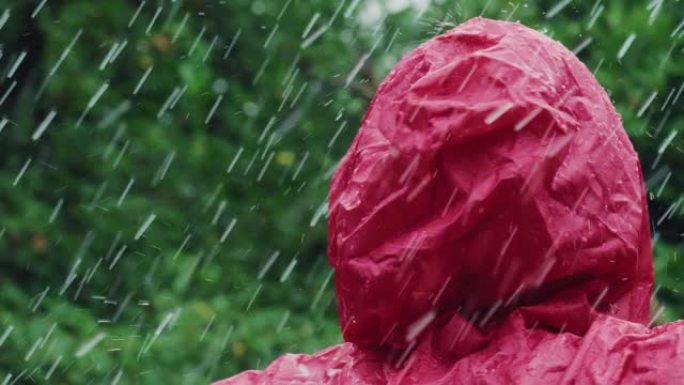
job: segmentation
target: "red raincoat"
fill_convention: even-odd
[[[421,45],[397,64],[377,91],[354,141],[333,177],[329,199],[329,260],[334,268],[341,329],[346,342],[312,355],[285,354],[262,371],[248,371],[218,383],[222,385],[291,384],[357,385],[414,384],[667,384],[684,382],[684,324],[679,322],[653,328],[648,327],[653,273],[647,202],[638,158],[607,95],[589,71],[568,49],[543,35],[519,24],[476,18]]]

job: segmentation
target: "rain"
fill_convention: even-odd
[[[626,4],[615,1],[402,0],[278,1],[256,0],[136,0],[125,2],[13,0],[0,4],[0,282],[0,384],[187,384],[210,383],[251,368],[261,370],[285,352],[310,354],[342,342],[327,223],[339,205],[353,213],[371,194],[358,191],[335,202],[327,194],[348,148],[367,145],[365,152],[396,145],[379,136],[354,143],[374,96],[395,65],[422,43],[477,16],[522,23],[567,46],[606,89],[605,99],[614,103],[640,159],[647,192],[658,290],[654,293],[649,327],[684,318],[684,261],[676,258],[684,236],[684,138],[678,133],[684,122],[682,63],[684,52],[684,4],[657,0]],[[549,127],[539,136],[547,147],[534,157],[562,159],[573,137],[556,138],[547,122],[550,111],[591,120],[592,107],[567,83],[553,103],[517,104],[505,98],[489,100],[472,114],[474,128],[496,131],[503,127],[526,139],[536,134],[539,121]],[[425,221],[445,224],[468,196],[457,185],[435,191],[434,184],[448,179],[421,153],[415,152],[391,175],[383,162],[362,166],[371,174],[396,182],[406,208],[430,202],[434,210]],[[482,79],[490,64],[480,58],[458,68],[442,86],[449,94],[419,98],[404,89],[406,108],[401,116],[382,114],[371,121],[387,131],[402,121],[418,124],[440,99],[458,97],[459,107],[468,103],[472,90],[502,82],[524,82],[538,76],[521,67],[519,79]],[[550,256],[524,285],[516,285],[475,312],[459,308],[472,327],[488,327],[523,296],[529,286],[543,282],[560,261]],[[440,320],[440,305],[454,283],[451,276],[430,285],[427,309],[410,322],[404,337],[409,347],[396,352],[396,365],[407,364],[420,337]],[[411,227],[395,237],[412,241],[396,254],[401,261],[421,258],[433,240],[398,213],[395,223],[370,223],[371,231]],[[525,234],[516,226],[501,226],[488,270],[502,281],[518,268],[505,258]],[[521,200],[551,177],[537,163],[522,178]],[[592,185],[583,188],[579,201],[565,202],[568,212],[583,214],[596,198]],[[609,288],[600,288],[589,305],[600,309],[611,296]],[[597,148],[619,142],[613,127],[596,127],[607,130]],[[626,218],[637,207],[617,197],[608,204],[623,207]],[[353,250],[368,253],[383,246],[370,242]],[[439,113],[457,115],[463,110],[449,107]],[[414,271],[401,271],[407,285]],[[425,88],[423,77],[411,85]],[[463,329],[448,344],[463,338]],[[558,91],[540,88],[539,95]]]

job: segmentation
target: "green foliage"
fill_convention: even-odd
[[[0,30],[0,98],[11,89],[0,110],[0,176],[0,337],[9,332],[0,349],[0,382],[35,383],[201,384],[249,368],[260,368],[284,351],[311,352],[340,341],[330,271],[326,264],[325,199],[331,171],[345,151],[377,85],[395,62],[418,43],[476,15],[519,21],[543,31],[572,49],[591,39],[579,55],[611,94],[642,158],[652,200],[659,299],[666,305],[665,319],[684,316],[681,275],[684,265],[677,255],[683,223],[681,201],[684,178],[676,172],[684,162],[679,135],[661,154],[658,147],[683,121],[682,102],[661,109],[666,99],[673,100],[683,80],[681,31],[670,37],[684,16],[684,8],[677,2],[664,2],[656,18],[642,1],[574,2],[550,19],[544,16],[558,1],[435,1],[424,11],[407,8],[368,23],[374,1],[356,3],[318,0],[147,1],[131,24],[141,3],[133,1],[48,0],[35,17],[31,16],[39,3],[11,0],[0,5],[0,21],[5,8],[11,16]],[[52,110],[57,114],[38,141],[31,137]],[[631,32],[637,37],[621,61],[616,55]],[[640,117],[638,111],[654,90],[659,95]],[[8,77],[13,63],[24,50],[27,55],[15,73]],[[307,36],[303,36],[312,18],[316,19]],[[348,77],[360,63],[358,75]]]

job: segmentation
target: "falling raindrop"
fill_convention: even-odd
[[[562,0],[557,3],[550,9],[546,12],[545,17],[546,19],[550,19],[554,17],[562,11],[573,1],[571,0]]]
[[[20,181],[30,165],[32,160],[33,159],[29,157],[24,164],[17,175],[16,176],[12,184],[14,186],[16,186]]]
[[[23,50],[15,60],[11,66],[6,76],[8,78],[12,78],[18,69],[19,67],[23,62],[27,55],[27,51]]]
[[[0,30],[4,27],[10,16],[10,11],[7,7],[0,16]]]
[[[33,141],[40,139],[40,138],[48,127],[56,115],[56,112],[53,108],[43,120],[33,133],[32,138]]]
[[[637,113],[637,117],[641,117],[650,106],[658,95],[658,94],[657,90],[651,93],[651,94],[639,109]]]
[[[133,95],[136,95],[139,91],[149,75],[153,69],[153,66],[149,66],[146,70],[138,82],[135,88],[134,87]]]
[[[109,80],[106,80],[95,93],[91,98],[83,111],[76,124],[76,127],[80,127],[85,117],[88,113],[96,104],[105,92],[109,86]]]
[[[156,214],[150,214],[139,228],[134,237],[134,240],[139,240],[149,228],[156,218]]]
[[[101,341],[105,339],[107,333],[99,332],[94,336],[90,339],[83,343],[75,353],[74,356],[77,358],[82,358],[94,349]]]
[[[131,18],[128,24],[128,29],[129,27],[130,29],[137,19],[140,13],[146,2],[145,0],[142,0],[140,4]]]
[[[637,36],[636,33],[631,33],[624,42],[619,50],[617,54],[617,57],[618,61],[622,60],[622,59],[626,54],[635,40]]]
[[[149,35],[157,19],[163,8],[158,6],[152,18],[145,31],[145,35]]]

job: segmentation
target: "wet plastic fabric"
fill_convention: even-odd
[[[588,70],[570,51],[543,35],[519,24],[476,18],[420,46],[398,63],[381,85],[368,110],[358,134],[333,177],[329,197],[329,261],[334,268],[341,329],[346,342],[313,355],[285,354],[262,371],[248,371],[223,381],[220,385],[287,384],[349,385],[354,384],[666,384],[684,381],[684,323],[648,328],[653,273],[648,214],[639,160],[607,95]]]

